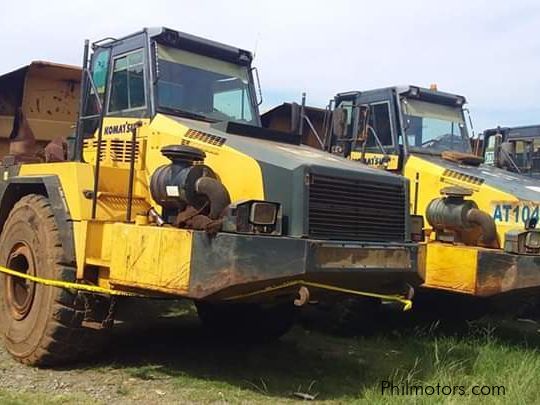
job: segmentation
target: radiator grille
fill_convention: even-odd
[[[309,196],[309,237],[329,239],[356,240],[380,242],[386,241],[401,242],[405,240],[407,203],[404,184],[391,185],[361,180],[354,180],[323,175],[312,175],[310,183]]]

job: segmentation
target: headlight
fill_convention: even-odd
[[[265,202],[254,202],[251,204],[250,215],[250,222],[255,225],[274,225],[276,221],[279,205],[277,204]]]
[[[525,254],[540,255],[540,230],[514,230],[506,232],[505,236],[505,245],[504,250],[510,253]]]
[[[282,223],[281,204],[264,201],[251,200],[234,203],[228,206],[224,216],[223,231],[227,232],[242,233],[264,234],[275,235],[281,235],[282,229]]]
[[[526,236],[525,239],[525,244],[526,248],[531,249],[540,249],[540,232],[536,231],[529,231]]]

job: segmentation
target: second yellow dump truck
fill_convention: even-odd
[[[463,96],[415,86],[397,86],[372,90],[344,92],[336,95],[331,109],[321,109],[284,104],[266,113],[263,118],[265,126],[273,128],[298,130],[300,121],[304,121],[303,142],[368,165],[407,177],[411,183],[409,207],[411,214],[423,216],[426,235],[425,291],[457,293],[462,296],[489,298],[489,302],[504,306],[505,310],[518,314],[527,307],[535,307],[540,288],[540,230],[536,227],[540,214],[540,183],[530,177],[508,172],[482,163],[483,159],[473,154],[467,122],[466,100]],[[476,312],[474,307],[469,307],[465,316]],[[303,117],[296,116],[303,109]]]
[[[244,50],[165,28],[147,29],[122,38],[99,41],[85,48],[82,81],[76,68],[38,62],[0,78],[0,135],[3,163],[0,182],[0,328],[7,350],[21,362],[36,365],[51,365],[72,361],[89,352],[97,340],[96,331],[112,326],[118,295],[195,299],[203,323],[217,328],[217,336],[233,331],[265,338],[276,337],[286,332],[293,319],[294,306],[313,300],[330,299],[337,294],[382,294],[386,299],[409,299],[411,286],[418,284],[419,247],[411,241],[408,180],[311,149],[283,132],[261,128],[251,54]],[[75,118],[79,117],[76,136],[70,136]]]

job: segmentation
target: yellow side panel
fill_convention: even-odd
[[[187,127],[174,120],[158,114],[151,123],[152,134],[148,136],[147,163],[147,169],[149,176],[158,166],[170,163],[160,152],[161,147],[165,145],[185,143],[203,150],[206,154],[205,164],[212,168],[229,192],[232,202],[245,199],[264,199],[264,187],[261,168],[255,159],[226,145],[216,146],[191,138],[184,137],[188,131]]]
[[[232,202],[248,199],[264,200],[264,186],[261,168],[255,159],[230,147],[226,144],[218,146],[200,140],[195,137],[187,137],[189,130],[188,126],[168,117],[159,114],[151,121],[142,119],[143,125],[138,131],[141,152],[135,178],[134,194],[146,198],[148,202],[152,201],[148,186],[151,176],[158,167],[162,165],[170,164],[169,160],[162,155],[161,150],[164,146],[184,144],[196,147],[204,151],[206,155],[205,162],[217,175],[228,191]],[[139,119],[107,117],[104,121],[104,133],[103,137],[105,145],[112,140],[116,142],[120,140],[128,141],[131,139],[130,126]],[[114,180],[112,176],[103,176],[100,182],[100,190],[119,189],[116,185],[121,174],[116,172]],[[95,161],[95,149],[87,147],[85,151],[85,158],[91,162]],[[103,170],[112,164],[104,151],[104,159],[102,166]],[[125,163],[115,163],[115,168],[123,167],[127,176],[129,166]],[[193,122],[193,129],[205,124]],[[85,142],[88,146],[95,139],[90,139]],[[208,128],[201,128],[200,131],[212,131]],[[157,206],[154,201],[152,205]]]
[[[112,239],[115,247],[111,250],[111,259],[110,276],[111,282],[133,287],[180,294],[188,292],[191,260],[192,232],[173,228],[150,226],[141,226],[118,223],[113,225]]]
[[[458,246],[433,242],[427,245],[426,270],[424,287],[436,288],[448,290],[456,292],[474,294],[476,284],[477,262],[477,257],[478,249],[462,246]]]
[[[81,221],[81,228],[86,228],[86,235],[85,254],[87,263],[97,265],[108,266],[111,260],[111,252],[115,250],[116,246],[116,241],[112,238],[114,238],[115,223],[107,223],[95,221]]]
[[[48,175],[55,175],[59,177],[62,188],[72,219],[77,220],[89,218],[91,211],[91,200],[84,197],[83,190],[93,190],[93,168],[90,164],[75,162],[59,163],[27,164],[21,165],[20,169],[19,176]]]
[[[74,162],[66,162],[62,163],[26,164],[21,166],[19,176],[58,175],[72,220],[89,220],[91,216],[92,199],[85,197],[83,191],[93,191],[94,168],[90,164]],[[97,219],[112,221],[124,221],[127,207],[128,170],[119,168],[104,167],[101,171],[97,205]],[[145,195],[138,195],[137,192],[142,189],[146,189],[146,179],[138,177],[134,182],[134,197],[132,203],[132,211],[134,215],[140,212],[146,212],[150,206],[145,199]]]

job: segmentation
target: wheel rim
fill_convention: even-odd
[[[11,315],[14,319],[19,321],[24,319],[29,313],[31,309],[35,294],[36,283],[19,277],[8,276],[6,284],[6,296]],[[31,249],[25,242],[19,242],[12,248],[7,261],[8,268],[21,273],[35,276],[35,271],[34,260]]]

